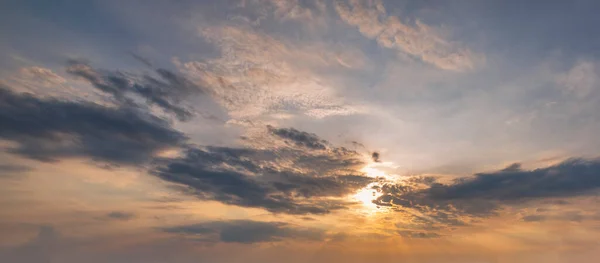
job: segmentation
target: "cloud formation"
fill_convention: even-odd
[[[206,40],[218,48],[221,54],[218,58],[196,61],[183,62],[175,61],[180,70],[190,78],[211,90],[213,97],[226,108],[233,119],[254,119],[276,114],[301,115],[317,118],[340,115],[350,115],[365,111],[359,105],[353,105],[337,94],[335,87],[329,82],[324,81],[320,73],[326,72],[326,69],[343,69],[362,66],[361,52],[342,46],[334,46],[335,51],[327,50],[328,46],[321,43],[298,43],[283,40],[243,25],[207,26],[199,29],[200,35]]]
[[[104,70],[98,70],[81,61],[70,61],[66,71],[75,76],[80,77],[86,80],[94,87],[100,91],[111,95],[118,103],[128,105],[137,105],[133,99],[127,96],[135,94],[146,100],[147,104],[156,105],[166,112],[174,115],[181,121],[189,120],[193,116],[193,112],[186,107],[182,106],[183,99],[190,95],[203,93],[204,90],[184,77],[165,69],[155,69],[156,76],[147,75],[137,76],[118,71],[113,72]]]
[[[189,147],[182,157],[158,160],[152,173],[164,180],[186,186],[202,199],[214,200],[233,205],[263,208],[272,212],[295,214],[324,214],[333,210],[346,208],[348,202],[334,198],[344,197],[366,186],[374,180],[358,171],[357,167],[363,163],[358,153],[341,148],[323,149],[319,148],[297,149],[293,148],[275,149],[264,149],[217,147]]]
[[[479,173],[471,177],[463,177],[450,184],[437,183],[433,178],[424,177],[412,179],[399,183],[386,183],[378,189],[383,194],[374,201],[378,205],[383,206],[394,207],[396,211],[409,214],[418,221],[421,229],[435,226],[444,227],[465,225],[474,218],[482,218],[495,215],[502,206],[520,205],[526,202],[548,198],[562,198],[593,195],[600,189],[600,161],[596,159],[589,160],[581,159],[572,159],[549,167],[523,171],[517,163],[499,171],[487,173]],[[548,217],[541,215],[531,215],[523,218],[524,221],[541,221]]]
[[[293,128],[275,128],[269,125],[267,127],[270,133],[295,144],[296,146],[305,147],[316,150],[324,150],[328,147],[324,144],[327,142],[318,138],[315,134],[299,131]]]
[[[435,199],[446,200],[477,199],[507,201],[525,200],[534,198],[557,197],[569,197],[589,194],[600,188],[600,160],[571,159],[554,166],[532,170],[522,170],[517,166],[512,165],[506,169],[497,172],[476,174],[473,178],[463,179],[452,185],[442,185],[436,184],[429,189],[428,194]]]
[[[4,88],[0,88],[0,138],[14,142],[17,146],[8,148],[10,152],[31,158],[44,161],[57,161],[62,158],[86,156],[96,160],[120,164],[139,164],[149,160],[157,153],[182,144],[186,139],[183,134],[172,129],[166,121],[151,115],[141,112],[134,108],[120,107],[107,107],[89,102],[80,102],[64,101],[56,99],[40,99],[28,94],[18,94]]]
[[[412,25],[402,22],[399,17],[388,15],[385,8],[380,0],[372,1],[361,1],[355,0],[343,1],[339,0],[335,2],[335,8],[341,19],[350,25],[356,26],[361,33],[366,37],[376,40],[379,45],[411,55],[442,69],[458,71],[463,71],[471,69],[475,66],[476,61],[476,57],[470,50],[461,47],[458,43],[454,43],[446,39],[434,28],[429,26],[418,20]]]

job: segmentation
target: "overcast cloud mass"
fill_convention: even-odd
[[[592,0],[556,1],[277,0],[159,0],[7,1],[0,2],[0,262],[19,263],[120,263],[345,262],[488,263],[521,262],[596,262],[600,254],[600,37],[600,2]]]

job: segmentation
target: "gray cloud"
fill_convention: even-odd
[[[600,160],[571,159],[557,165],[533,170],[521,170],[519,166],[512,165],[507,168],[497,172],[476,174],[473,178],[465,179],[451,185],[436,184],[427,191],[432,198],[445,200],[460,199],[477,199],[508,201],[513,201],[532,198],[557,197],[564,197],[584,195],[600,188]]]
[[[152,173],[167,181],[187,186],[200,198],[219,201],[228,204],[250,207],[264,208],[272,212],[295,214],[324,214],[332,210],[346,208],[347,202],[327,200],[328,197],[340,197],[348,195],[376,180],[366,176],[357,170],[365,163],[357,152],[341,147],[333,147],[326,141],[314,135],[291,128],[276,128],[268,125],[268,132],[285,141],[294,141],[286,147],[262,149],[219,147],[188,147],[183,156],[179,158],[158,160]]]
[[[178,158],[157,160],[152,173],[167,181],[187,186],[200,198],[219,201],[228,204],[250,207],[261,207],[273,212],[296,214],[323,214],[335,209],[345,208],[345,202],[319,199],[325,197],[338,197],[347,195],[369,184],[373,179],[362,174],[355,170],[357,156],[351,151],[309,152],[291,149],[283,150],[266,150],[220,147],[189,147],[183,157]],[[315,165],[311,168],[306,166],[314,160]],[[319,165],[318,159],[323,159],[324,165]],[[291,163],[289,167],[282,164]]]
[[[272,126],[268,125],[267,127],[270,133],[279,137],[298,146],[306,147],[312,149],[321,150],[325,150],[327,142],[318,138],[316,134],[300,131],[293,128],[276,128]]]
[[[115,211],[108,213],[106,216],[109,218],[117,220],[127,220],[131,219],[135,217],[135,215],[131,213],[118,211]]]
[[[374,201],[377,205],[393,207],[396,211],[406,213],[415,219],[416,223],[422,227],[434,226],[449,227],[455,227],[467,224],[471,218],[487,217],[495,214],[500,207],[521,204],[526,201],[547,198],[573,197],[594,194],[600,187],[600,160],[571,159],[559,164],[544,168],[529,170],[522,170],[520,164],[514,164],[499,171],[487,173],[481,173],[469,178],[461,178],[450,184],[443,184],[421,178],[407,180],[402,183],[387,183],[377,189],[383,194]],[[549,216],[543,215],[526,215],[523,220],[529,222],[546,220]],[[562,215],[561,220],[576,221],[582,218],[579,214]]]
[[[139,164],[148,160],[155,154],[163,150],[182,144],[186,138],[180,132],[173,130],[167,122],[154,116],[143,113],[134,108],[121,107],[117,108],[105,107],[94,103],[65,101],[54,99],[40,99],[27,94],[16,94],[9,90],[0,88],[0,138],[16,142],[18,146],[8,149],[13,153],[43,161],[55,161],[64,157],[73,157],[86,156],[94,159],[112,163]]]
[[[378,152],[373,152],[371,155],[372,160],[375,162],[379,162],[381,161],[380,158],[380,153]]]
[[[119,103],[124,104],[135,105],[134,101],[126,96],[134,94],[146,99],[148,104],[155,105],[161,108],[166,112],[174,114],[181,121],[189,120],[193,115],[191,110],[181,105],[184,98],[192,94],[204,93],[204,90],[184,77],[165,69],[155,69],[156,76],[147,75],[137,76],[118,71],[110,71],[94,69],[86,63],[79,61],[70,61],[66,71],[75,76],[81,77],[89,82],[92,86],[101,91],[112,95]]]
[[[245,220],[234,220],[232,221],[220,221],[208,222],[197,224],[163,228],[165,232],[181,234],[197,237],[201,240],[212,242],[239,243],[246,243],[244,244],[267,242],[275,242],[290,238],[296,240],[322,240],[324,237],[324,231],[310,228],[296,228],[281,222],[265,222]]]
[[[42,161],[54,161],[71,157],[86,157],[112,164],[140,165],[152,160],[150,172],[166,181],[188,186],[198,197],[234,205],[265,208],[269,211],[294,214],[321,214],[346,207],[347,203],[342,201],[324,200],[330,197],[339,197],[347,195],[369,184],[373,179],[365,176],[357,170],[363,163],[362,158],[357,152],[343,148],[330,147],[328,142],[320,139],[315,135],[299,131],[292,128],[284,129],[269,128],[279,139],[295,141],[288,147],[266,149],[186,146],[186,136],[172,128],[168,122],[138,108],[125,105],[117,107],[107,107],[88,102],[78,102],[36,98],[27,94],[18,94],[5,89],[0,89],[0,137],[18,143],[14,148],[8,148],[10,152]],[[183,157],[170,159],[155,157],[162,151],[177,147],[184,147]],[[120,95],[120,80],[112,79],[113,84],[99,87]],[[93,79],[94,73],[88,72],[92,81],[102,83]]]

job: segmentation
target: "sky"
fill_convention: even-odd
[[[595,262],[600,255],[600,55],[600,1],[356,0],[79,0],[1,0],[0,5],[0,261],[12,263],[204,263],[403,262],[416,263]]]

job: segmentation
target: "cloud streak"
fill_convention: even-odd
[[[399,17],[388,15],[382,2],[378,0],[374,1],[361,1],[355,0],[343,1],[339,0],[335,2],[335,8],[341,19],[351,26],[355,26],[366,37],[376,40],[378,44],[384,47],[396,50],[418,58],[425,62],[445,70],[464,71],[469,70],[474,68],[476,61],[476,57],[470,50],[460,47],[459,43],[454,43],[443,38],[441,34],[434,28],[429,26],[418,20],[412,25],[402,22]]]
[[[278,242],[287,239],[305,241],[319,241],[323,239],[325,235],[324,231],[317,229],[293,227],[286,223],[280,222],[266,222],[246,220],[233,220],[231,221],[219,221],[207,222],[190,225],[184,225],[164,228],[163,231],[170,233],[181,234],[181,235],[194,237],[202,241],[213,242],[238,243],[247,244],[269,242]]]

